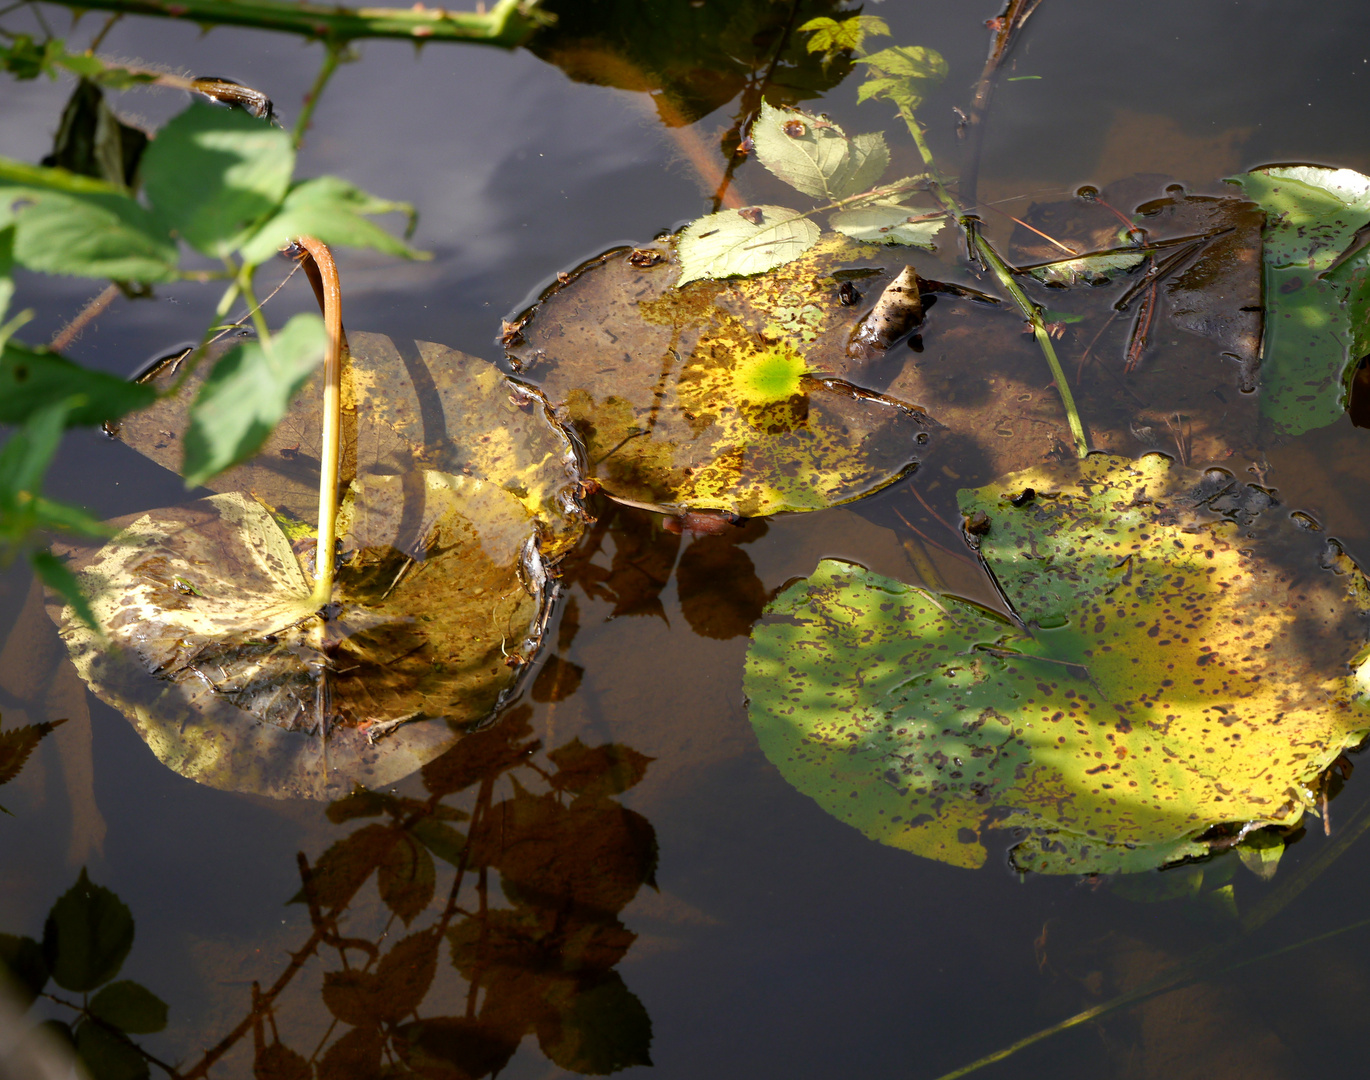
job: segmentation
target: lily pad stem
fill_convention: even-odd
[[[313,237],[301,236],[296,241],[315,262],[322,285],[324,318],[328,341],[324,367],[320,492],[317,538],[315,587],[310,602],[320,607],[331,601],[334,573],[341,431],[341,372],[343,345],[340,284],[336,265],[327,246]]]
[[[974,253],[981,258],[1033,328],[1035,338],[1049,366],[1065,411],[1078,456],[1082,458],[1088,454],[1089,447],[1074,400],[1039,307],[1028,298],[1016,281],[1011,270],[990,243],[974,228],[975,220],[963,210],[941,182],[934,158],[925,138],[922,128],[908,107],[900,106],[899,111],[930,174],[929,188],[950,216],[954,218],[974,247]]]

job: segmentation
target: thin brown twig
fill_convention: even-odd
[[[62,352],[78,339],[86,327],[103,313],[120,293],[118,285],[110,284],[88,302],[78,314],[60,330],[50,343],[49,348],[56,352]]]

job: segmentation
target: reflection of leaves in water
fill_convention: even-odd
[[[749,556],[739,545],[765,534],[766,524],[758,520],[728,534],[696,537],[683,553],[676,569],[677,590],[683,615],[697,634],[708,638],[725,639],[749,633],[769,598]]]
[[[21,1006],[28,1009],[51,980],[63,990],[82,995],[79,1005],[58,994],[50,997],[76,1013],[72,1021],[50,1019],[42,1023],[74,1048],[87,1072],[97,1080],[137,1080],[148,1077],[150,1057],[128,1036],[160,1032],[167,1024],[168,1006],[149,990],[132,980],[114,981],[130,951],[134,940],[134,921],[128,907],[112,891],[91,882],[83,868],[76,883],[54,903],[48,915],[41,944],[31,938],[0,934],[0,991],[15,993]],[[16,1049],[23,1058],[25,1047],[21,1040]],[[0,1057],[0,1070],[9,1063]],[[5,1053],[11,1049],[10,1040],[6,1039]]]
[[[671,126],[692,123],[751,89],[759,73],[777,62],[766,88],[766,99],[775,104],[791,104],[818,95],[837,84],[851,70],[849,59],[839,54],[829,63],[807,51],[804,40],[791,29],[814,17],[835,14],[840,5],[832,0],[800,0],[798,5],[774,3],[770,0],[736,0],[727,4],[695,3],[688,0],[546,0],[542,9],[556,16],[556,23],[540,31],[527,47],[540,57],[560,67],[574,80],[652,93],[664,121]]]
[[[64,721],[58,720],[53,722],[46,721],[0,731],[0,785],[10,782],[17,777],[32,752],[46,735]],[[5,809],[0,805],[0,812]]]
[[[566,582],[579,584],[587,596],[613,604],[610,618],[633,615],[650,615],[667,619],[659,596],[671,578],[681,543],[681,536],[663,529],[659,516],[643,510],[609,502],[598,509],[596,522],[579,547],[563,563],[563,577]],[[597,560],[606,539],[612,544],[613,553],[608,569]],[[569,640],[559,642],[559,649],[566,650]]]
[[[885,843],[963,866],[982,864],[986,829],[1014,829],[1023,838],[1011,855],[1016,867],[1051,873],[1141,870],[1209,852],[1201,836],[1214,824],[1297,824],[1329,765],[1370,728],[1361,679],[1349,666],[1364,643],[1365,579],[1348,558],[1271,510],[1269,495],[1216,469],[1200,476],[1151,454],[1137,463],[1097,454],[1073,467],[1030,470],[961,496],[962,508],[989,520],[980,551],[1021,621],[1016,623],[950,596],[940,597],[832,560],[779,597],[753,641],[745,686],[761,745],[787,778],[833,813]]]
[[[614,743],[588,747],[577,739],[546,754],[547,769],[534,760],[528,706],[519,706],[489,728],[474,733],[423,769],[426,799],[360,789],[330,805],[327,817],[338,823],[371,819],[334,844],[304,874],[304,886],[293,901],[307,904],[316,933],[298,957],[326,944],[338,949],[341,966],[323,974],[323,1003],[333,1018],[348,1028],[322,1051],[319,1080],[347,1080],[372,1074],[389,1055],[424,1077],[474,1078],[502,1070],[527,1034],[535,1034],[547,1058],[568,1070],[598,1075],[649,1062],[650,1018],[614,968],[635,940],[617,914],[655,874],[657,841],[650,823],[612,798],[641,782],[651,758]],[[385,948],[364,938],[339,936],[338,922],[374,874],[383,906],[412,926],[428,911],[437,917]],[[421,1015],[444,953],[469,985],[466,1015]],[[295,1051],[258,1039],[257,1068],[287,1068]],[[431,853],[457,868],[446,904],[431,904],[437,882]],[[471,813],[445,804],[446,795],[476,787]],[[498,872],[501,893],[512,907],[490,907],[489,872]],[[256,1025],[274,1006],[263,998],[254,1013]],[[508,798],[494,798],[495,783],[509,779]],[[547,786],[541,794],[527,786],[537,780]],[[469,839],[458,825],[469,820]]]

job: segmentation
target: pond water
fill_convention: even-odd
[[[455,870],[439,861],[436,900],[406,928],[383,907],[373,879],[342,908],[336,933],[381,944],[443,924],[501,931],[476,905],[518,911],[537,956],[512,975],[465,938],[464,980],[442,945],[431,989],[398,1020],[468,1044],[423,1076],[482,1076],[504,1059],[456,1021],[499,1001],[501,1038],[518,1046],[499,1076],[530,1079],[624,1067],[650,1077],[935,1077],[1136,986],[1168,965],[1237,934],[1228,901],[1245,913],[1329,848],[1367,800],[1363,778],[1351,779],[1332,805],[1330,840],[1313,817],[1269,884],[1238,867],[1229,892],[1196,884],[1194,897],[1148,902],[1103,880],[1013,874],[1001,846],[977,872],[946,866],[867,840],[790,786],[759,750],[740,689],[749,628],[765,598],[831,555],[913,583],[931,562],[942,587],[992,605],[991,583],[919,536],[956,546],[931,515],[951,512],[953,489],[991,480],[976,449],[945,437],[913,476],[930,509],[903,483],[858,504],[753,523],[722,536],[672,536],[651,513],[594,502],[600,520],[571,557],[544,667],[499,722],[537,750],[492,768],[446,802],[466,813],[551,814],[524,856],[522,889],[472,869],[457,913],[442,910]],[[668,130],[648,94],[579,82],[526,51],[368,41],[337,74],[317,110],[298,173],[332,173],[419,208],[415,243],[435,257],[416,264],[340,251],[348,329],[437,342],[498,363],[500,320],[528,306],[559,273],[616,244],[641,244],[711,209],[693,160],[716,150],[732,109]],[[291,954],[317,942],[300,890],[299,852],[314,866],[329,846],[375,819],[331,821],[324,803],[267,799],[206,789],[164,768],[114,709],[63,690],[41,707],[0,692],[4,718],[70,715],[0,796],[0,933],[41,936],[47,909],[84,868],[130,907],[138,935],[123,970],[171,1005],[168,1029],[144,1042],[163,1061],[192,1063],[252,1015],[254,990],[290,977],[254,1037],[321,1059],[347,1028],[336,1021],[339,951],[326,944],[291,971]],[[1214,193],[1221,177],[1265,163],[1300,161],[1369,171],[1370,8],[1358,3],[1043,0],[993,101],[979,195],[1016,213],[1142,173]],[[1362,840],[1237,951],[1199,970],[1196,983],[1048,1039],[984,1070],[1001,1077],[1294,1077],[1356,1069],[1370,992],[1370,930],[1300,945],[1363,918],[1370,843]],[[321,52],[291,36],[129,17],[107,36],[101,52],[195,74],[227,76],[267,92],[290,124]],[[1368,435],[1345,421],[1222,463],[1245,479],[1246,468],[1370,567]],[[959,168],[953,105],[965,106],[985,58],[990,3],[895,0],[866,9],[890,21],[894,41],[937,48],[951,74],[919,111],[949,172]],[[205,288],[182,284],[141,302],[119,301],[68,350],[80,362],[127,375],[200,333],[214,301]],[[51,493],[110,517],[184,500],[180,479],[103,435],[72,433],[50,478]],[[554,750],[612,743],[652,760],[613,809],[571,823],[545,807]],[[69,84],[6,82],[0,90],[0,149],[33,162],[47,153]],[[16,306],[37,309],[26,340],[48,340],[99,288],[88,282],[22,276]],[[886,129],[897,162],[914,169],[913,150],[883,104],[857,105],[855,77],[807,104],[854,131]],[[1179,384],[1214,348],[1169,331],[1153,342],[1150,362]],[[137,91],[116,97],[121,112],[156,125],[185,106],[176,92]],[[31,583],[17,568],[0,577],[0,629],[18,621]],[[734,179],[749,202],[784,201],[783,190],[752,161]],[[970,280],[950,242],[916,259],[925,276]],[[252,1076],[252,1025],[208,1075]],[[289,287],[268,307],[273,325],[313,305],[306,289]],[[36,622],[13,645],[41,653],[52,627]],[[1089,340],[1070,328],[1058,347],[1070,368]],[[412,776],[393,791],[422,800],[426,789]],[[992,366],[998,358],[974,351],[953,363]],[[1300,946],[1234,971],[1234,962]],[[1123,365],[1117,342],[1100,363]]]

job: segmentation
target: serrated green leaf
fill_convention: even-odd
[[[844,171],[850,152],[849,141],[840,127],[802,110],[782,110],[763,102],[760,112],[751,129],[757,160],[776,176],[805,194],[831,201],[840,197],[834,190],[833,178]]]
[[[1045,283],[1072,286],[1082,282],[1092,284],[1109,280],[1115,272],[1131,270],[1142,263],[1146,253],[1135,251],[1115,251],[1061,260],[1029,268],[1028,272],[1036,279]]]
[[[54,58],[62,52],[62,43],[60,39],[49,39],[40,45],[28,34],[19,34],[14,36],[8,46],[0,46],[0,67],[22,81],[31,80],[45,72],[54,78],[56,73],[51,70]]]
[[[746,208],[757,220],[745,216],[739,210],[727,210],[696,220],[683,230],[678,240],[677,249],[681,265],[680,286],[697,279],[757,274],[792,261],[799,257],[819,239],[820,231],[817,226],[794,210],[775,205]]]
[[[188,488],[199,485],[210,477],[249,458],[263,444],[321,360],[328,341],[321,318],[315,315],[300,314],[293,317],[271,340],[269,349],[257,340],[236,345],[217,362],[192,405],[184,441],[183,473]]]
[[[150,405],[157,396],[150,387],[130,382],[110,374],[85,368],[58,355],[11,340],[6,342],[0,355],[0,424],[20,424],[40,408],[79,397],[84,401],[65,412],[66,426],[91,426],[118,419],[130,412]]]
[[[135,1034],[151,1034],[163,1030],[167,1024],[168,1007],[161,999],[137,982],[130,980],[119,980],[100,989],[88,1006],[92,1015],[128,1033]]]
[[[889,151],[882,133],[874,132],[857,135],[851,139],[849,155],[845,163],[833,176],[830,183],[835,198],[842,199],[868,191],[875,187],[888,166],[890,159]]]
[[[173,280],[176,276],[177,255],[174,243],[152,215],[119,187],[61,170],[0,159],[0,220],[11,218],[15,227],[12,256],[16,264],[41,273],[152,282]]]
[[[76,884],[54,903],[46,922],[43,943],[44,956],[55,982],[64,989],[76,992],[88,992],[115,978],[131,948],[134,937],[134,921],[128,908],[112,891],[92,883],[83,868]]]
[[[231,253],[249,228],[278,207],[286,195],[296,158],[287,132],[243,112],[195,102],[160,130],[144,154],[141,170],[142,186],[159,220],[198,250],[220,258]]]
[[[279,248],[301,235],[310,235],[330,245],[367,248],[403,258],[430,258],[430,254],[415,250],[368,219],[369,215],[403,213],[412,221],[415,213],[411,204],[379,199],[336,177],[321,177],[298,184],[291,189],[277,213],[259,227],[241,247],[243,260],[255,265],[273,256]]]
[[[831,226],[836,230],[854,239],[863,241],[904,244],[934,249],[932,238],[946,225],[945,215],[924,221],[925,213],[910,207],[886,204],[875,204],[837,212],[830,219]]]
[[[61,439],[66,417],[72,407],[70,402],[56,402],[39,408],[27,417],[22,427],[13,432],[0,450],[0,509],[14,511],[20,501],[27,503],[39,488],[44,474]]]

